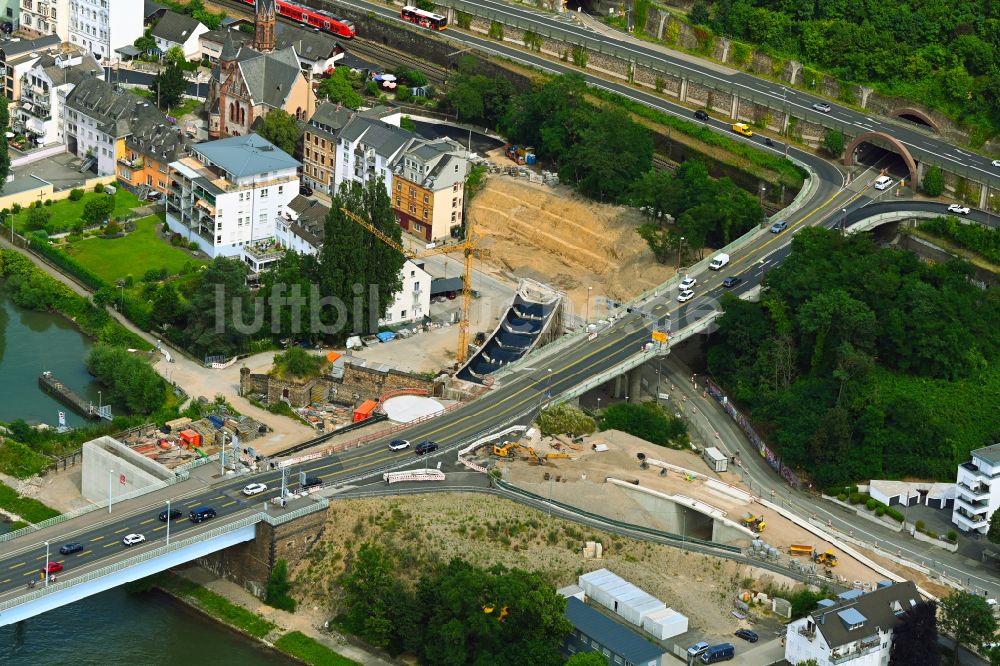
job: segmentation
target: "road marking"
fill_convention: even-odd
[[[219,495],[211,498],[213,500],[215,500],[222,499],[226,497],[226,495],[222,494]]]
[[[107,548],[117,545],[117,542],[109,542],[102,547]]]
[[[25,565],[26,563],[27,562],[23,562],[16,564],[9,567],[11,569],[15,569]]]
[[[79,557],[89,554],[93,552],[92,550],[88,550],[81,552],[79,555]]]
[[[42,576],[41,572],[32,571],[28,571],[23,574],[22,573],[23,577],[32,576],[38,576],[40,579]]]
[[[189,507],[193,507],[201,503],[203,501],[201,500],[196,500],[196,501],[185,504],[185,506]]]
[[[6,579],[2,581],[0,581],[0,584],[4,584],[12,582],[12,579]]]
[[[154,521],[154,519],[150,518],[146,520],[141,522],[140,521],[140,525],[144,525],[150,523]]]
[[[223,508],[230,506],[237,503],[236,499],[235,501],[234,499],[233,501],[231,501],[222,505]]]
[[[128,527],[124,527],[126,528],[123,528],[114,532],[116,534],[118,534],[129,531],[131,529]]]
[[[154,530],[151,531],[158,531],[166,529],[166,525],[163,525],[152,529]]]
[[[94,542],[105,538],[104,535],[100,535],[90,540],[92,542]]]

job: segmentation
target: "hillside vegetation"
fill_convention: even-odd
[[[819,483],[907,477],[950,479],[969,450],[992,443],[1000,434],[1000,369],[1000,291],[978,289],[968,281],[969,265],[960,262],[926,266],[909,253],[880,248],[865,237],[844,238],[829,230],[807,229],[796,236],[788,260],[766,275],[767,289],[760,304],[729,298],[722,303],[726,312],[708,355],[709,369],[746,408],[788,465],[806,470]]]

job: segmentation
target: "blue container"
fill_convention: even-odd
[[[536,161],[536,155],[532,153],[528,153],[526,156],[526,164],[529,165],[534,165]]]
[[[217,430],[223,426],[224,422],[223,418],[219,416],[215,415],[211,415],[207,418],[213,425]]]

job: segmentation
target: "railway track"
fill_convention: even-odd
[[[441,85],[448,78],[449,69],[426,62],[386,45],[360,37],[349,40],[344,40],[328,34],[329,39],[339,41],[348,51],[387,69],[400,66],[418,70],[425,74],[430,84]],[[212,0],[211,4],[223,9],[231,16],[253,19],[254,15],[249,6],[238,0]],[[323,2],[302,2],[303,5],[314,9],[335,10],[333,6]],[[298,23],[280,15],[277,20],[308,32],[312,31]]]

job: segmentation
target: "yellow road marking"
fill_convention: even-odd
[[[120,534],[120,533],[128,531],[130,528],[128,527],[124,527],[126,528],[123,528],[114,532],[116,534]]]
[[[236,500],[232,500],[234,501],[231,501],[222,505],[223,508],[230,506],[237,503]]]
[[[111,547],[117,545],[117,542],[111,542],[106,544],[102,547],[106,548]]]
[[[166,525],[163,525],[152,529],[154,530],[151,531],[158,531],[166,529]]]
[[[23,574],[23,577],[32,576],[37,576],[41,579],[43,577],[40,571],[39,572],[33,571],[28,571]]]
[[[92,553],[92,550],[87,550],[80,553],[79,554],[80,557]]]
[[[15,569],[25,565],[26,563],[27,562],[23,562],[16,564],[9,567],[11,569]]]
[[[0,581],[0,584],[4,584],[12,582],[12,579],[6,579],[2,581]]]
[[[154,521],[155,520],[151,518],[144,521],[140,522],[140,525],[144,525],[150,523]]]
[[[92,539],[91,538],[91,542],[94,542],[105,538],[103,534]]]

